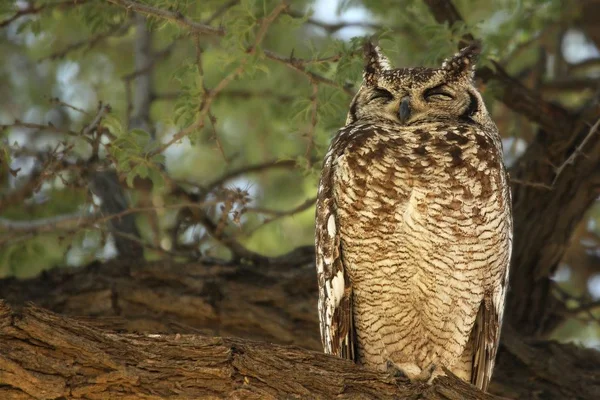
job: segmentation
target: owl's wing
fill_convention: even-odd
[[[502,281],[497,284],[490,293],[486,293],[480,307],[475,324],[476,333],[475,340],[475,347],[471,383],[486,391],[492,376],[496,355],[498,349],[502,325],[506,294],[508,289],[509,267],[512,249],[512,201],[507,182],[505,186],[507,191],[506,196],[508,207],[508,214],[506,228],[506,234],[508,238],[507,248],[499,249],[500,254],[505,256],[505,268],[503,272]],[[508,182],[508,175],[505,180]]]
[[[319,313],[321,337],[325,353],[356,361],[352,306],[352,287],[344,266],[336,207],[333,191],[334,183],[334,162],[336,158],[335,143],[325,157],[318,193],[316,208],[316,263],[318,279],[319,293],[318,309]]]
[[[502,311],[499,311],[491,297],[486,297],[482,302],[475,323],[476,334],[475,339],[475,348],[472,373],[471,383],[485,392],[491,379],[494,366],[496,354],[498,348],[502,319]],[[499,296],[504,297],[504,293]],[[503,301],[501,306],[503,308]]]

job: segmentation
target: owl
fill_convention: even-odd
[[[324,159],[316,208],[316,265],[318,277],[320,330],[325,352],[383,371],[399,372],[413,380],[430,382],[446,368],[459,377],[485,391],[491,378],[502,324],[512,242],[512,220],[510,190],[503,160],[500,136],[473,81],[481,44],[473,43],[444,61],[440,68],[393,68],[378,46],[366,43],[363,84],[352,101],[345,125],[334,138]]]

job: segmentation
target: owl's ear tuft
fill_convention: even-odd
[[[364,50],[365,66],[363,76],[367,83],[373,83],[381,72],[392,69],[390,61],[382,52],[379,46],[375,44],[370,40],[367,40],[364,45],[363,50]]]
[[[460,77],[464,77],[469,79],[473,79],[476,65],[481,51],[481,42],[476,40],[467,46],[463,48],[453,56],[445,60],[442,65],[442,69],[446,71],[447,74],[456,78]]]

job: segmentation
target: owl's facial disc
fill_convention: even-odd
[[[444,61],[440,68],[407,68],[393,69],[389,61],[377,46],[366,42],[365,49],[366,64],[363,75],[363,84],[352,102],[346,124],[358,121],[386,121],[401,125],[423,124],[443,120],[464,121],[490,125],[490,120],[481,96],[473,84],[474,66],[481,49],[479,43],[475,42],[463,49],[458,53]]]
[[[468,120],[479,108],[479,98],[473,94],[474,90],[471,85],[461,81],[455,82],[450,81],[438,84],[434,78],[431,81],[409,86],[404,90],[407,94],[402,99],[397,110],[398,120],[402,125],[415,124],[430,121],[436,121],[441,119],[452,120]]]

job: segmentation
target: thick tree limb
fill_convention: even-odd
[[[498,357],[493,385],[492,392],[501,393],[505,396],[521,399],[540,399],[549,400],[572,399],[591,399],[600,398],[600,352],[590,349],[583,349],[571,344],[561,344],[553,341],[531,340],[523,340],[511,329],[505,329],[503,333],[501,352]]]
[[[303,349],[230,338],[207,337],[196,335],[119,334],[95,328],[75,319],[63,317],[31,306],[16,314],[4,303],[0,303],[0,397],[14,399],[90,398],[144,398],[153,399],[180,398],[232,398],[255,399],[306,398],[416,399],[479,400],[494,398],[453,377],[439,379],[432,385],[401,383],[388,375],[364,369],[348,361]]]
[[[317,296],[316,277],[313,266],[308,259],[310,252],[290,253],[290,261],[306,262],[306,266],[291,266],[287,262],[279,260],[271,267],[260,268],[220,264],[176,264],[156,263],[130,267],[125,263],[96,264],[82,269],[66,269],[49,271],[34,279],[28,280],[5,279],[0,281],[0,297],[15,305],[22,305],[28,301],[62,314],[85,316],[100,318],[95,323],[117,329],[158,333],[199,333],[223,336],[242,336],[247,338],[299,345],[314,350],[321,350],[317,326],[316,302]]]
[[[388,377],[364,371],[340,360],[298,349],[250,342],[239,339],[223,339],[184,335],[191,334],[238,336],[283,344],[294,344],[320,352],[316,307],[316,278],[314,269],[303,252],[289,255],[287,260],[262,268],[217,264],[153,264],[124,268],[123,264],[94,265],[78,270],[53,270],[35,279],[24,281],[10,279],[0,280],[0,296],[15,305],[31,300],[61,313],[91,317],[74,320],[58,317],[35,308],[25,307],[20,314],[4,309],[4,320],[0,316],[0,396],[10,377],[10,388],[24,389],[32,379],[58,380],[46,389],[68,386],[73,394],[86,385],[104,391],[111,385],[123,384],[132,390],[154,390],[160,397],[173,388],[160,381],[179,382],[181,387],[212,388],[214,396],[235,395],[242,399],[255,394],[274,395],[269,390],[281,390],[282,381],[294,391],[287,394],[307,397],[305,390],[314,390],[313,396],[334,397],[339,394],[373,396],[374,390],[382,399],[394,389]],[[505,332],[491,391],[508,398],[557,400],[569,398],[597,399],[600,393],[600,353],[552,342],[524,340],[510,330]],[[439,382],[415,398],[481,399],[481,393],[470,389],[457,395],[466,386],[450,378]],[[34,351],[39,356],[50,357],[42,365],[86,365],[84,378],[69,379],[71,369],[61,376],[30,364],[27,358]],[[98,329],[152,333],[173,333],[163,337],[109,334]],[[58,363],[50,348],[62,351],[64,359]],[[396,394],[409,393],[417,388],[402,386]],[[9,368],[22,374],[18,378],[6,374]],[[102,354],[102,363],[94,358],[94,354]],[[242,384],[244,376],[249,377],[249,384]],[[85,343],[90,346],[87,350],[79,348]],[[80,352],[84,358],[72,360]],[[71,334],[78,338],[63,339]]]

